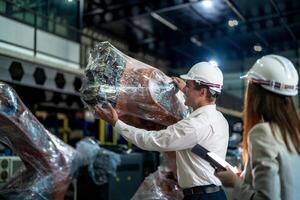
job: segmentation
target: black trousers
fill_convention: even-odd
[[[212,193],[198,194],[186,195],[183,200],[227,200],[226,194],[225,193],[223,189],[222,188],[217,192]]]

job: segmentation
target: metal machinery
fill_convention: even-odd
[[[143,153],[131,153],[127,154],[123,153],[125,154],[120,154],[121,158],[121,163],[118,167],[116,177],[109,175],[108,179],[108,183],[103,185],[97,186],[99,185],[94,184],[90,177],[88,176],[86,168],[82,168],[79,174],[77,185],[78,193],[78,199],[116,200],[125,199],[123,200],[129,199],[133,196],[136,191],[141,183],[143,179]]]
[[[11,179],[16,173],[23,165],[23,164],[20,158],[16,156],[1,156],[0,159],[0,187]]]

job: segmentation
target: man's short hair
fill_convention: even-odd
[[[207,92],[206,99],[210,102],[212,102],[216,100],[216,98],[221,94],[211,89],[207,86],[206,85],[202,85],[198,83],[195,81],[194,80],[195,86],[194,88],[197,90],[200,90],[204,88],[208,89],[207,90]]]

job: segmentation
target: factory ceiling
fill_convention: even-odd
[[[173,68],[189,65],[200,60],[208,60],[216,57],[222,60],[231,60],[242,59],[246,57],[257,56],[270,53],[274,53],[288,49],[293,50],[297,53],[298,43],[300,36],[300,0],[294,0],[188,0],[91,0],[85,1],[84,16],[84,27],[105,31],[115,36],[129,45],[131,51],[136,52],[142,51],[151,53],[158,57],[171,61]]]

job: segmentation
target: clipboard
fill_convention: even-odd
[[[207,150],[207,149],[202,146],[198,144],[191,149],[191,151],[203,159],[210,163],[210,164],[215,170],[222,171],[226,171],[226,166],[228,166],[235,174],[239,173],[238,169],[234,167],[227,162],[216,154]]]

